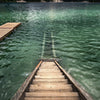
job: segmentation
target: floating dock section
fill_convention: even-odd
[[[0,26],[0,40],[2,40],[7,36],[17,27],[22,23],[6,23]]]
[[[40,61],[40,62],[35,69],[31,74],[25,81],[23,84],[12,98],[11,100],[93,100],[86,91],[84,91],[74,79],[57,63],[57,61],[48,60],[46,61]]]

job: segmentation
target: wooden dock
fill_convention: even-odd
[[[44,60],[46,61],[40,61],[40,62],[35,69],[31,74],[25,81],[21,87],[20,87],[16,93],[12,98],[11,100],[93,100],[86,91],[84,91],[76,81],[56,62],[58,61],[52,60],[46,60],[48,61]]]
[[[17,27],[22,23],[6,23],[0,26],[0,42],[2,40],[7,36]]]

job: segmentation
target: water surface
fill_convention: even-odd
[[[100,75],[100,21],[100,5],[99,3],[95,4],[87,3],[61,3],[57,4],[49,3],[36,3],[20,4],[11,3],[7,4],[0,4],[0,25],[1,25],[7,22],[20,22],[23,24],[22,25],[12,32],[13,33],[4,40],[5,41],[0,42],[0,100],[9,100],[14,94],[24,81],[27,77],[32,71],[38,63],[40,58],[51,58],[55,57],[61,59],[59,62],[65,70],[69,72],[82,86],[85,90],[91,94],[94,99],[95,100],[100,100]]]

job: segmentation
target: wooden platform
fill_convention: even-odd
[[[55,61],[40,61],[40,62],[32,73],[26,80],[16,93],[12,98],[11,100],[92,100],[92,99],[87,93],[87,92],[82,89],[78,84],[64,69]]]
[[[22,23],[7,23],[0,26],[0,40],[2,40],[7,36],[17,27]]]

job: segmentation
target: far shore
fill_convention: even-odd
[[[62,1],[54,2],[52,1],[48,2],[44,0],[41,0],[41,2],[36,1],[38,2],[30,1],[18,0],[19,1],[14,2],[16,1],[11,2],[13,1],[5,2],[0,1],[0,3],[32,3],[30,2],[35,3],[63,3],[61,2],[66,3],[100,3],[100,2],[96,2],[95,0],[95,2],[83,1],[78,1],[80,2],[75,1],[65,2],[61,0]]]

